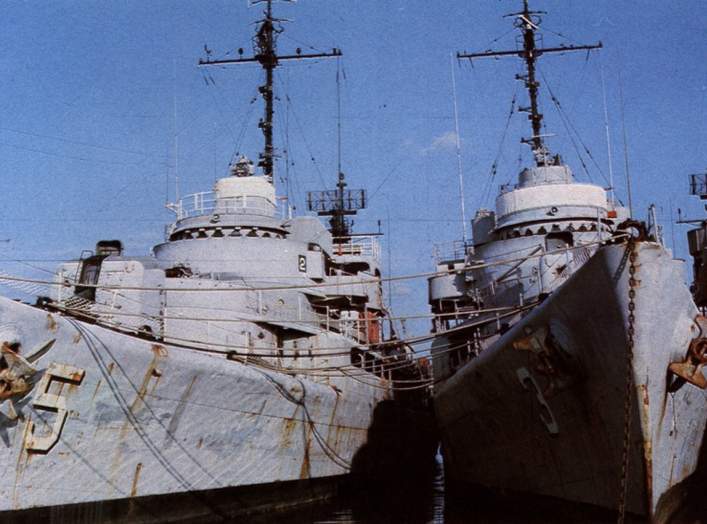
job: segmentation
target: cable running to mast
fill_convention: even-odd
[[[259,123],[264,139],[264,147],[258,163],[267,179],[272,183],[274,179],[274,167],[275,149],[273,143],[274,89],[274,71],[282,61],[336,57],[341,55],[341,51],[335,48],[330,52],[303,54],[298,47],[294,55],[277,55],[277,38],[284,29],[280,24],[286,20],[273,17],[272,9],[272,0],[253,0],[252,5],[265,3],[264,17],[258,22],[259,26],[253,41],[254,54],[250,57],[243,57],[243,48],[238,49],[239,58],[214,60],[209,57],[210,52],[207,48],[207,58],[199,60],[199,66],[212,66],[248,63],[259,63],[265,72],[265,84],[260,86],[258,90],[264,101],[264,115]],[[281,0],[290,2],[293,0]]]
[[[543,115],[540,113],[538,101],[538,89],[540,84],[536,77],[536,60],[545,53],[561,53],[572,51],[599,49],[603,47],[601,42],[591,45],[579,45],[552,47],[537,47],[535,35],[541,22],[541,15],[546,14],[546,11],[530,11],[527,0],[523,0],[523,10],[506,16],[515,18],[515,26],[522,32],[523,48],[517,50],[495,51],[488,51],[476,53],[457,52],[457,59],[467,58],[471,61],[475,58],[510,56],[517,56],[525,60],[526,70],[526,75],[516,75],[517,80],[523,80],[529,96],[530,106],[517,109],[528,114],[528,118],[531,122],[532,134],[529,138],[520,139],[522,143],[530,145],[537,166],[543,166],[556,164],[560,162],[559,156],[552,157],[543,139],[542,128]]]

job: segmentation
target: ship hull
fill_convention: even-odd
[[[473,484],[498,489],[546,496],[618,510],[622,478],[627,482],[626,510],[637,515],[658,515],[672,488],[684,481],[696,468],[707,415],[707,398],[704,391],[687,382],[670,394],[667,388],[674,378],[667,372],[670,363],[684,360],[691,340],[700,332],[695,322],[698,312],[683,281],[680,265],[661,247],[651,242],[636,243],[635,347],[630,366],[632,381],[630,401],[626,406],[628,320],[629,302],[628,253],[626,245],[606,246],[549,297],[488,348],[436,388],[434,404],[442,439],[446,477],[455,485]],[[628,470],[622,470],[627,406],[631,420],[628,443]]]
[[[155,522],[166,523],[210,523],[244,518],[259,519],[266,515],[280,514],[286,515],[300,507],[326,502],[338,494],[342,486],[347,484],[345,476],[327,478],[300,480],[181,493],[134,497],[61,505],[39,507],[16,511],[0,512],[0,521],[6,524],[23,524],[36,522],[57,523],[73,522],[111,524],[116,523],[147,524]]]
[[[240,510],[237,492],[258,494],[252,502],[244,503],[244,508],[296,504],[332,494],[332,486],[349,473],[370,442],[375,413],[388,394],[385,380],[372,375],[355,380],[343,378],[307,378],[302,375],[292,376],[227,359],[223,354],[213,354],[145,340],[0,298],[0,332],[13,332],[22,343],[19,354],[28,356],[36,347],[43,353],[33,365],[37,371],[28,381],[29,390],[0,403],[0,518],[4,521],[14,514],[49,514],[54,511],[101,507],[114,508],[115,520],[134,521],[137,509],[185,504],[194,518],[223,511],[229,516]],[[147,511],[142,522],[162,519]],[[272,502],[258,502],[268,492],[274,495]]]

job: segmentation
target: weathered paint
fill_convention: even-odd
[[[136,463],[135,470],[133,478],[132,483],[130,494],[131,497],[135,497],[138,493],[138,485],[140,473],[142,469],[143,463]]]
[[[646,513],[651,514],[654,508],[653,493],[653,463],[652,459],[653,455],[652,437],[650,411],[650,401],[649,390],[646,384],[639,384],[637,388],[639,392],[637,398],[639,402],[641,413],[640,421],[642,425],[641,432],[643,436],[643,457],[645,485],[645,490],[647,498],[647,506]]]
[[[617,508],[623,442],[628,280],[626,267],[622,264],[624,245],[605,246],[566,282],[512,328],[436,388],[434,399],[445,455],[445,476],[453,483],[475,483],[498,488],[530,492],[611,508]],[[635,388],[631,401],[632,432],[630,437],[628,510],[637,514],[655,513],[662,495],[694,472],[707,420],[707,392],[688,383],[671,393],[667,379],[669,363],[683,359],[697,331],[692,327],[698,312],[682,279],[682,267],[661,246],[649,242],[637,243],[640,284],[636,294],[636,333],[632,371]],[[533,358],[546,353],[546,345],[531,343],[527,337],[544,325],[552,334],[571,364],[564,372],[571,380],[564,381],[561,374],[548,373],[547,361]],[[515,370],[525,368],[538,382],[566,384],[543,397],[557,422],[558,433],[553,435],[539,415],[537,395],[522,388]],[[514,345],[522,347],[535,346],[536,352],[514,349]]]
[[[28,429],[40,414],[32,406],[32,393],[17,402],[24,417],[13,425],[1,422],[9,438],[9,447],[0,441],[0,511],[24,508],[126,498],[136,491],[139,497],[308,478],[338,477],[349,470],[331,459],[334,454],[349,463],[366,441],[373,410],[387,392],[343,377],[332,377],[327,384],[260,369],[216,355],[164,345],[166,351],[153,348],[151,342],[56,315],[55,345],[35,364],[42,371],[52,363],[67,364],[85,370],[81,384],[77,388],[57,387],[56,393],[65,399],[68,415],[57,443],[48,453],[31,457],[22,444],[29,439]],[[49,329],[36,321],[47,314],[38,309],[0,298],[0,319],[4,322],[42,327],[23,331],[23,346],[32,347],[47,341]],[[322,344],[335,345],[338,341],[322,337]],[[280,387],[290,395],[277,393]],[[62,487],[71,484],[70,493]],[[73,343],[79,333],[80,343]]]

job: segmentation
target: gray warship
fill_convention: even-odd
[[[349,216],[365,207],[365,190],[349,190],[341,172],[336,189],[309,194],[309,210],[331,220],[328,230],[317,216],[293,216],[274,191],[273,72],[282,61],[338,56],[341,52],[277,55],[276,40],[282,29],[267,0],[254,41],[254,55],[225,60],[202,59],[200,66],[246,63],[261,64],[266,80],[260,89],[265,109],[260,126],[266,143],[257,166],[244,156],[233,162],[229,173],[216,181],[213,191],[189,195],[169,206],[176,218],[149,256],[125,257],[120,240],[98,241],[94,253],[60,265],[51,281],[39,283],[2,274],[4,285],[29,286],[42,296],[33,305],[0,297],[0,522],[164,522],[221,520],[326,498],[369,452],[374,414],[391,397],[395,374],[413,362],[399,342],[386,343],[385,313],[380,280],[380,248],[375,234],[353,234]]]
[[[533,134],[522,141],[531,147],[535,163],[520,172],[517,184],[502,186],[493,210],[478,209],[472,223],[473,241],[438,251],[437,273],[429,279],[429,303],[436,316],[432,349],[434,385],[433,403],[441,437],[447,489],[470,494],[469,486],[505,492],[540,495],[618,512],[620,523],[630,514],[666,521],[682,501],[681,487],[696,470],[707,417],[706,364],[707,321],[684,281],[683,266],[662,243],[654,228],[631,219],[628,209],[613,200],[603,187],[578,181],[559,155],[551,154],[542,133],[536,60],[544,54],[596,49],[602,44],[544,47],[535,39],[543,11],[532,11],[525,0],[521,11],[511,15],[521,34],[517,50],[458,53],[458,59],[476,60],[486,57],[513,56],[523,59],[527,71],[518,77],[527,89],[530,103],[526,110]]]

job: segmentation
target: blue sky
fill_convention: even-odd
[[[263,76],[256,65],[204,70],[196,66],[206,43],[218,58],[241,47],[251,51],[251,37],[261,8],[249,8],[246,0],[198,1],[129,0],[109,2],[63,0],[52,2],[4,1],[0,6],[3,45],[0,54],[0,187],[3,197],[0,219],[1,270],[41,276],[25,263],[51,270],[59,259],[73,258],[102,238],[122,238],[130,254],[142,254],[162,239],[163,225],[171,219],[163,204],[174,197],[177,171],[182,194],[209,190],[215,178],[223,176],[235,151],[255,157],[263,141],[256,125],[261,112],[260,101],[250,103]],[[432,270],[432,244],[461,237],[453,131],[450,52],[514,48],[516,33],[502,16],[519,8],[521,1],[301,0],[295,4],[276,3],[276,13],[291,20],[279,41],[280,50],[342,48],[343,166],[351,187],[367,187],[371,206],[356,221],[357,231],[378,230],[377,220],[387,235],[383,247],[394,275]],[[674,233],[677,256],[687,257],[684,226],[670,226],[670,207],[701,218],[701,202],[687,195],[687,175],[707,169],[705,96],[707,87],[705,33],[707,18],[702,2],[535,0],[531,6],[548,11],[542,24],[544,44],[604,42],[603,52],[542,57],[543,107],[552,150],[562,154],[580,179],[604,184],[608,168],[600,74],[605,74],[616,196],[626,201],[619,90],[623,85],[626,132],[636,215],[643,218],[649,202],[657,203],[669,247]],[[500,144],[521,63],[512,58],[455,65],[468,216],[480,205],[490,206],[498,185],[515,179],[519,165],[529,161],[528,151],[517,142],[529,130],[524,116],[513,116],[502,148]],[[289,189],[302,213],[304,192],[334,185],[336,170],[336,62],[331,60],[283,65],[278,71],[277,139],[282,147],[286,114],[291,165]],[[585,157],[591,178],[584,173],[567,133],[546,93],[548,82],[600,169]],[[396,312],[410,314],[426,311],[425,283],[421,281],[396,284],[393,299]],[[490,168],[500,149],[498,175],[489,181]],[[285,193],[283,164],[277,174],[278,190]],[[525,104],[524,92],[518,91],[518,102]],[[482,197],[491,183],[491,199]]]

